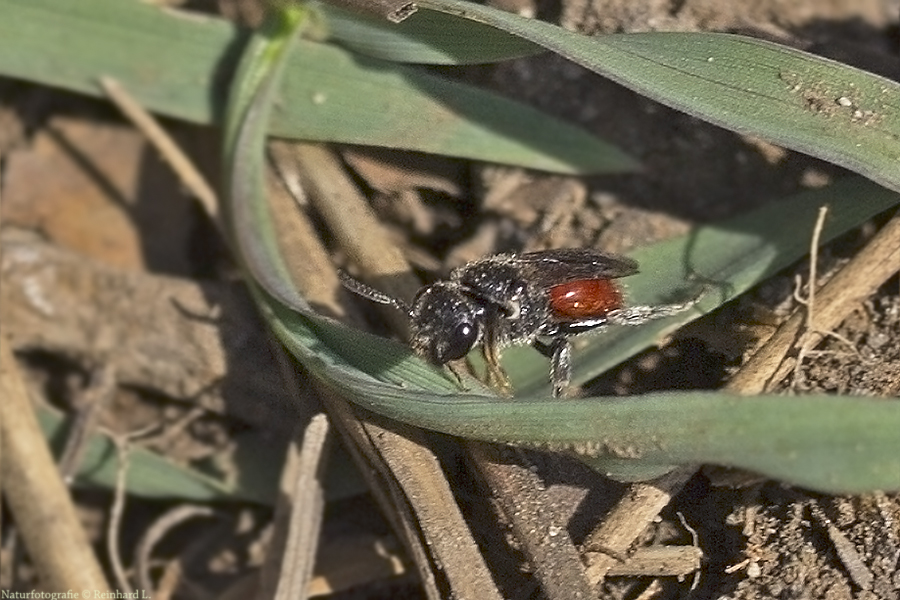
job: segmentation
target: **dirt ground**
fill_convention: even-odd
[[[106,104],[0,79],[0,180],[2,184],[3,322],[35,394],[57,408],[72,410],[103,386],[105,365],[115,363],[115,387],[105,425],[128,432],[162,420],[177,432],[151,440],[150,446],[182,462],[206,460],[225,465],[235,437],[256,430],[276,457],[284,446],[294,408],[278,377],[279,365],[216,233],[145,141]],[[566,246],[594,246],[617,252],[686,232],[692,224],[716,221],[801,190],[824,185],[843,174],[839,168],[748,137],[736,135],[654,103],[550,54],[497,65],[448,69],[448,73],[494,89],[571,122],[619,146],[644,165],[639,174],[583,178],[551,176],[510,168],[345,149],[342,158],[372,193],[372,204],[420,269],[437,273],[493,252]],[[715,468],[706,468],[692,478],[641,538],[644,543],[696,545],[704,556],[698,575],[609,577],[598,592],[602,598],[890,600],[900,598],[900,495],[830,497]],[[896,79],[900,78],[900,0],[772,0],[755,2],[588,0],[496,0],[495,5],[588,34],[661,30],[738,32],[778,41]],[[794,277],[808,275],[808,264],[799,264],[678,334],[668,346],[644,353],[589,385],[592,394],[634,394],[659,389],[721,387],[761,337],[795,308]],[[892,397],[900,396],[900,283],[895,275],[775,389],[788,393],[824,392]],[[328,507],[316,583],[331,598],[423,598],[403,550],[357,479],[351,479]],[[271,513],[257,504],[240,502],[218,507],[228,524],[212,532],[198,523],[170,538],[159,552],[168,557],[194,552],[186,562],[195,572],[175,598],[217,597],[258,566]],[[541,479],[548,504],[571,516],[567,529],[577,547],[584,542],[591,526],[578,520],[602,510],[620,489],[574,461],[527,452],[514,456]],[[452,481],[486,555],[495,541],[480,528],[493,518],[460,455]],[[150,523],[171,508],[166,502],[132,499],[125,519],[123,548],[133,549]],[[215,134],[172,122],[170,129],[213,178],[218,154]],[[883,221],[876,220],[830,244],[820,256],[823,279],[857,251]],[[100,542],[111,494],[104,490],[80,490],[75,494],[90,532]],[[509,598],[541,598],[522,564],[498,571],[499,586]],[[3,568],[1,587],[33,588],[28,562],[15,559],[16,569]],[[35,264],[55,264],[67,275],[46,283],[54,297],[35,295],[33,283],[45,274]],[[10,522],[4,517],[4,559],[20,556],[10,547]],[[244,354],[237,363],[225,356],[222,339]],[[239,1],[222,1],[225,13],[234,14]],[[112,360],[122,346],[137,347],[141,349]],[[811,224],[798,224],[798,235],[811,236]]]

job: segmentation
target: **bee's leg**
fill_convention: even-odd
[[[486,374],[486,383],[491,387],[496,389],[505,395],[511,395],[511,384],[507,375],[500,362],[497,345],[486,339],[482,346],[482,352],[487,369]]]
[[[506,373],[500,361],[500,350],[501,346],[497,338],[499,327],[497,323],[499,316],[494,310],[486,314],[486,323],[481,344],[482,353],[485,361],[486,369],[485,377],[487,385],[497,390],[505,396],[512,396],[512,386]]]
[[[445,364],[455,378],[457,383],[463,392],[467,392],[470,390],[466,385],[462,374],[466,372],[464,360],[457,361],[451,361]]]
[[[640,325],[652,320],[663,318],[675,315],[685,311],[694,306],[699,301],[700,296],[689,301],[677,304],[654,306],[638,306],[626,307],[612,311],[606,317],[608,322],[612,324],[623,325]]]
[[[494,314],[488,316],[483,336],[481,347],[486,366],[486,383],[497,390],[504,395],[511,396],[511,384],[507,375],[500,362],[500,344],[498,343],[497,336],[498,327],[494,320],[498,316]]]
[[[571,373],[571,345],[567,337],[563,336],[558,336],[553,338],[547,348],[550,352],[550,377],[553,387],[553,394],[554,398],[559,398],[568,396],[570,391]]]

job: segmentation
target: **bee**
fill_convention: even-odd
[[[410,344],[418,355],[438,366],[463,358],[476,346],[481,346],[487,367],[487,381],[505,391],[509,389],[508,378],[499,361],[501,349],[517,345],[531,345],[550,359],[550,374],[554,397],[566,396],[571,378],[571,337],[609,325],[639,325],[651,320],[671,316],[690,308],[697,300],[680,304],[626,307],[621,289],[614,280],[638,273],[638,263],[630,258],[586,248],[571,248],[522,253],[498,254],[474,261],[453,270],[449,278],[421,288],[410,305],[341,273],[341,281],[349,290],[374,302],[391,306],[408,314],[410,326]]]

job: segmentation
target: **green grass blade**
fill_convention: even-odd
[[[615,148],[574,127],[551,118],[531,108],[490,93],[411,68],[370,58],[361,60],[334,46],[305,41],[302,52],[293,54],[286,73],[281,108],[273,117],[269,132],[280,137],[392,147],[563,172],[618,172],[635,168],[636,163]],[[137,0],[0,0],[0,74],[95,96],[103,95],[97,80],[103,75],[115,78],[147,108],[166,115],[199,123],[218,123],[224,111],[225,90],[248,34],[222,20],[162,10]]]
[[[344,354],[352,355],[355,362],[367,354],[370,365],[379,364],[397,369],[397,364],[381,355],[385,344],[333,324],[335,341],[323,346],[315,321],[282,307],[270,297],[262,302],[274,330],[311,373],[357,403],[380,414],[424,428],[476,439],[533,445],[565,451],[579,450],[590,457],[612,457],[650,470],[655,466],[712,463],[747,469],[808,488],[835,493],[855,493],[874,490],[900,490],[900,402],[882,399],[826,396],[794,397],[771,396],[747,397],[708,392],[667,392],[627,398],[596,398],[562,401],[539,398],[505,401],[479,395],[426,391],[406,381],[405,386],[389,385],[351,367]],[[428,369],[422,363],[406,357],[407,370]]]
[[[301,42],[302,52],[314,66],[306,70],[305,78],[297,75],[292,63],[284,82],[283,97],[293,119],[305,119],[303,137],[312,140],[328,140],[414,150],[508,164],[561,173],[611,173],[635,170],[638,164],[621,151],[575,127],[551,118],[536,110],[473,87],[423,73],[413,68],[358,57],[324,44]],[[285,116],[280,110],[275,121]]]
[[[900,187],[900,84],[846,65],[766,41],[728,34],[667,32],[610,35],[589,37],[567,31],[559,27],[461,0],[422,0],[418,6],[464,17],[499,28],[529,40],[662,103],[734,131],[757,135],[776,143],[844,166],[897,191]]]
[[[304,341],[307,347],[327,352],[329,344],[340,345],[347,342],[347,335],[355,335],[371,344],[376,339],[381,347],[376,357],[362,355],[357,363],[352,355],[345,371],[352,372],[359,368],[378,372],[390,382],[397,385],[415,383],[426,389],[441,389],[446,392],[454,392],[453,384],[429,368],[410,360],[407,347],[358,332],[349,333],[333,321],[316,316],[294,287],[286,265],[280,254],[263,182],[265,169],[264,148],[267,123],[277,99],[277,90],[290,57],[289,46],[283,43],[286,36],[285,31],[277,32],[280,23],[276,19],[269,30],[255,36],[248,47],[239,78],[234,81],[229,101],[226,143],[224,150],[225,170],[228,175],[224,205],[235,245],[244,267],[258,285],[250,288],[262,303],[269,294],[282,304],[289,314],[301,314],[310,319],[308,326],[317,328]],[[269,312],[263,312],[266,318],[278,319]],[[258,60],[258,56],[267,56],[268,60]],[[298,52],[306,50],[301,43]]]
[[[225,208],[227,226],[239,258],[246,270],[272,294],[299,310],[310,310],[294,286],[285,261],[281,258],[270,214],[263,195],[265,170],[265,146],[267,126],[276,100],[276,93],[304,20],[303,12],[295,7],[271,12],[262,27],[250,38],[228,95],[223,153],[226,177]]]
[[[386,20],[347,11],[330,4],[317,2],[312,5],[321,12],[329,38],[341,45],[358,53],[389,61],[444,65],[471,64],[495,62],[546,52],[544,48],[495,28],[451,15],[430,11],[418,11],[400,23],[391,23]]]
[[[238,440],[234,455],[235,463],[230,465],[232,473],[237,473],[236,479],[228,482],[190,466],[175,464],[159,454],[137,447],[130,449],[125,487],[127,493],[150,498],[179,498],[195,502],[231,500],[247,501],[262,504],[272,504],[277,494],[279,467],[283,457],[277,456],[250,438]],[[76,484],[115,488],[119,466],[119,455],[114,443],[107,435],[98,432],[87,440],[84,454],[76,478]],[[63,434],[65,419],[55,412],[43,409],[36,414],[48,439],[56,440]],[[247,451],[248,444],[253,444],[252,452]]]

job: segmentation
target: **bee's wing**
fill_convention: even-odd
[[[629,258],[588,248],[571,248],[567,249],[555,249],[521,254],[516,256],[516,261],[522,269],[527,271],[531,280],[541,286],[547,288],[573,281],[592,279],[612,279],[631,275],[638,272],[638,263]]]

